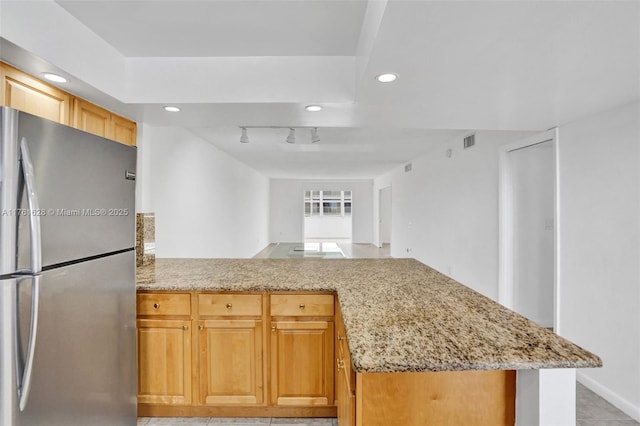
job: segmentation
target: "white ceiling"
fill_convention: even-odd
[[[476,130],[543,130],[588,115],[640,99],[640,1],[423,1],[419,0],[287,1],[55,1],[10,2],[0,0],[6,20],[0,21],[0,36],[21,45],[99,90],[93,100],[109,95],[137,108],[137,119],[156,126],[181,126],[270,177],[285,178],[372,178],[400,164],[433,151],[438,145]],[[307,136],[294,145],[284,142],[287,130],[250,129],[250,144],[239,144],[240,126],[318,126],[322,142],[311,145]],[[64,40],[83,32],[83,42],[94,50],[79,56],[74,43],[53,47],[55,39]],[[399,73],[399,81],[385,85],[373,81],[376,74],[387,71]],[[305,112],[304,105],[320,102],[325,108],[319,113]],[[175,115],[161,110],[165,104],[178,104],[183,110]],[[39,38],[26,28],[48,28],[49,33]],[[53,25],[46,21],[53,15],[66,24]],[[112,78],[105,69],[117,70]]]
[[[57,0],[58,4],[127,57],[194,57],[259,56],[351,56],[355,55],[364,13],[367,5],[366,1],[237,1],[71,1]]]

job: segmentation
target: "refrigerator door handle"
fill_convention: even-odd
[[[26,188],[27,200],[29,211],[30,238],[31,246],[30,250],[31,260],[31,268],[30,273],[37,274],[41,272],[42,268],[41,231],[40,216],[41,212],[37,195],[35,188],[34,178],[34,169],[26,139],[23,137],[20,144],[20,157],[22,164],[22,169]]]
[[[19,385],[18,390],[19,406],[21,412],[26,408],[32,381],[33,364],[38,326],[40,291],[40,285],[41,275],[36,275],[31,277],[32,281],[32,291],[31,310],[30,327],[26,358],[22,375],[22,379]],[[18,325],[16,320],[16,335]]]

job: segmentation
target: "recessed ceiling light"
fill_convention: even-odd
[[[60,83],[66,83],[67,79],[59,75],[51,73],[43,73],[43,77],[48,80],[53,82]]]
[[[180,110],[180,108],[175,106],[165,106],[164,109],[169,112],[179,112]]]
[[[376,75],[376,79],[378,82],[387,83],[395,81],[398,77],[398,75],[394,73],[385,73],[377,76]]]
[[[305,107],[306,110],[311,112],[315,112],[320,111],[324,108],[323,107],[319,105],[309,105]]]

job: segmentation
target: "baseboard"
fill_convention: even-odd
[[[531,321],[541,326],[541,327],[548,328],[552,329],[554,326],[553,320],[537,320],[539,319],[534,320],[532,319]]]
[[[616,407],[635,420],[640,422],[640,407],[623,398],[608,388],[579,371],[577,373],[577,380],[586,387],[603,398]]]
[[[337,417],[337,406],[332,406],[243,406],[239,405],[217,406],[196,406],[152,404],[146,403],[138,403],[138,416],[141,417],[252,417],[273,417],[320,418],[332,418]]]

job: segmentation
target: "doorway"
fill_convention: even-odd
[[[558,332],[557,297],[557,178],[556,131],[552,130],[500,148],[500,205],[499,302],[544,327],[552,328]]]
[[[390,253],[391,233],[391,186],[379,189],[379,204],[378,227],[379,225],[378,234],[378,247],[388,249]]]

